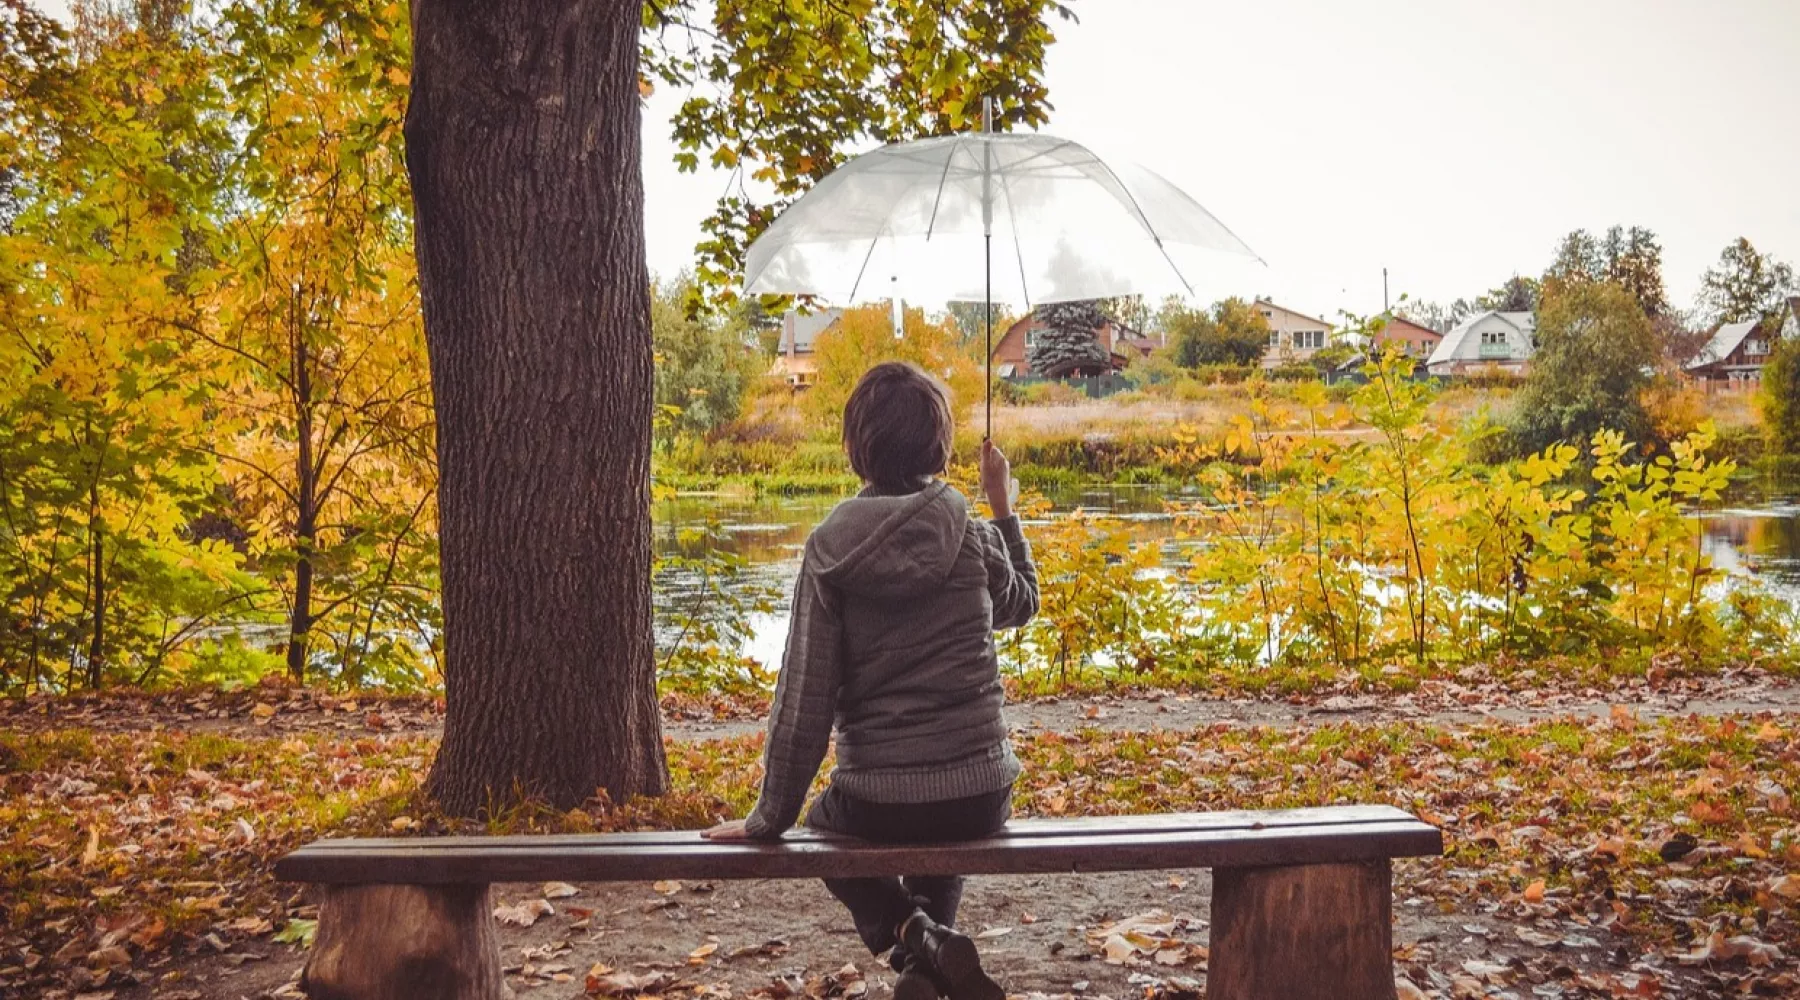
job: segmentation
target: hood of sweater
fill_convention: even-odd
[[[969,521],[967,500],[944,482],[933,482],[917,493],[895,496],[874,495],[868,492],[841,502],[815,530],[810,541],[819,579],[841,590],[874,598],[909,598],[941,586],[949,576],[963,544]]]

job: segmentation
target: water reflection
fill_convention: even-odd
[[[788,617],[787,606],[806,537],[841,498],[833,496],[791,497],[687,494],[657,504],[654,513],[656,553],[694,557],[707,545],[715,545],[746,560],[741,578],[747,584],[773,588],[779,595],[774,613],[751,615],[752,636],[743,651],[767,664],[778,661],[785,640]],[[1800,608],[1800,484],[1745,483],[1735,486],[1727,508],[1703,514],[1702,548],[1721,572],[1760,579],[1770,592]],[[1079,509],[1113,514],[1135,522],[1146,541],[1165,542],[1174,532],[1173,520],[1165,511],[1165,500],[1180,498],[1161,486],[1102,486],[1074,488],[1049,494],[1055,513],[1064,514]],[[658,602],[689,600],[702,582],[676,576],[659,581]]]

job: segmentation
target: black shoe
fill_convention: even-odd
[[[929,970],[921,959],[909,956],[901,967],[893,988],[893,1000],[938,1000],[944,994],[939,984],[934,981]]]
[[[969,937],[937,923],[921,911],[916,911],[901,928],[902,941],[912,955],[919,957],[940,985],[944,995],[951,1000],[1005,1000],[1005,993],[1002,987],[984,972],[974,942]]]

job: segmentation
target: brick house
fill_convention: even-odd
[[[1033,313],[1010,324],[996,342],[990,359],[996,375],[1005,378],[1028,377],[1032,374],[1027,358],[1042,325]],[[1097,338],[1111,356],[1113,371],[1121,370],[1134,361],[1148,356],[1162,345],[1160,340],[1147,336],[1109,318],[1098,331]]]
[[[1444,334],[1398,315],[1391,315],[1381,330],[1374,338],[1372,346],[1375,353],[1384,352],[1389,344],[1395,344],[1401,352],[1422,362],[1429,357],[1444,338]]]

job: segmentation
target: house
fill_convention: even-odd
[[[1004,378],[1016,378],[1033,376],[1027,359],[1042,325],[1033,313],[1009,325],[994,346],[990,361],[996,374]],[[1109,318],[1097,331],[1097,338],[1111,356],[1113,371],[1125,368],[1134,361],[1148,356],[1162,345],[1158,339],[1146,336],[1131,328]]]
[[[1390,344],[1395,345],[1400,352],[1421,361],[1429,358],[1443,338],[1445,334],[1397,315],[1390,315],[1382,328],[1373,338],[1374,353],[1384,352]]]
[[[1528,311],[1503,311],[1491,310],[1472,316],[1442,336],[1427,359],[1427,368],[1434,377],[1490,371],[1519,375],[1523,374],[1535,350],[1535,314]]]
[[[1688,375],[1702,382],[1748,387],[1760,383],[1761,373],[1777,340],[1790,337],[1800,338],[1800,296],[1789,297],[1779,325],[1748,321],[1719,325],[1701,351],[1683,367]]]
[[[1305,362],[1330,342],[1332,327],[1328,323],[1276,304],[1266,299],[1257,298],[1252,305],[1270,326],[1269,342],[1261,362],[1263,369],[1272,369],[1287,364]]]
[[[790,387],[796,389],[808,388],[817,381],[817,363],[814,351],[817,337],[839,321],[843,315],[843,310],[834,308],[806,314],[791,309],[784,315],[777,357],[771,369],[771,374],[787,382]]]

